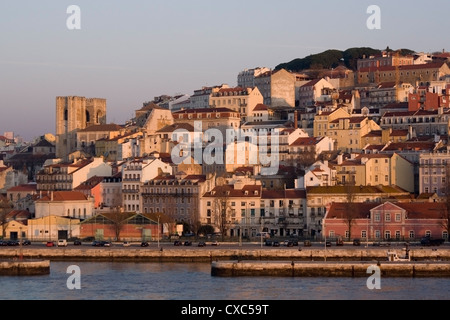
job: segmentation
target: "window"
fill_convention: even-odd
[[[386,213],[385,217],[385,221],[387,222],[391,222],[391,214],[390,213]]]
[[[395,235],[396,240],[400,240],[401,236],[401,232],[399,231],[397,231],[396,230]]]
[[[381,220],[380,214],[378,213],[376,213],[375,216],[374,220],[375,219],[374,221],[376,222],[380,222]]]
[[[211,206],[211,202],[209,200],[207,203],[208,208],[209,207]]]
[[[241,207],[245,207],[246,206],[246,202],[241,202]]]
[[[345,238],[349,238],[350,234],[348,230],[345,232]]]
[[[409,238],[411,239],[415,239],[415,232],[414,231],[410,231],[409,234]]]
[[[231,206],[233,207],[237,205],[236,204],[235,202],[231,202]]]
[[[375,233],[375,237],[376,239],[380,239],[381,238],[381,234],[379,230],[376,230]]]
[[[401,222],[401,214],[399,213],[398,212],[395,216],[395,221],[397,222]]]
[[[389,231],[385,231],[385,240],[390,240],[391,238],[391,232]]]
[[[425,236],[427,237],[431,237],[431,232],[432,231],[428,230],[425,232]]]
[[[330,230],[329,233],[329,237],[331,238],[335,238],[335,231],[334,230]]]
[[[448,232],[447,231],[443,231],[442,236],[442,238],[447,240],[448,238]]]

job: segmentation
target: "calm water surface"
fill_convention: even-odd
[[[382,290],[370,291],[366,285],[367,278],[276,278],[268,277],[222,278],[210,277],[210,264],[182,263],[85,263],[51,262],[51,275],[32,277],[0,277],[0,300],[169,300],[330,300],[450,300],[450,279],[422,278],[417,279],[407,278],[386,278],[381,280]],[[70,290],[65,286],[70,275],[66,273],[68,266],[77,264],[81,270],[81,290]]]

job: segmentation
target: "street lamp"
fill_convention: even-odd
[[[366,239],[366,248],[368,248],[368,244],[369,230],[369,223],[370,215],[367,215],[367,224]]]
[[[325,245],[324,258],[325,263],[327,259],[327,244],[326,237],[325,224],[325,220],[324,218],[322,226],[324,239]]]
[[[158,227],[158,231],[157,238],[158,244],[158,248],[160,248],[160,215],[158,215],[158,221],[157,219]]]

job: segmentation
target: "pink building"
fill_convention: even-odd
[[[327,211],[324,221],[324,227],[326,238],[335,238],[340,236],[348,238],[349,232],[347,212],[352,212],[352,216],[351,239],[358,238],[364,240],[368,236],[370,240],[402,240],[411,241],[419,239],[426,236],[448,239],[448,232],[444,226],[446,222],[445,215],[446,209],[444,203],[395,203],[387,202],[382,204],[378,203],[333,203]]]

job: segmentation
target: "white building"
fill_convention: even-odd
[[[238,74],[237,82],[239,87],[255,87],[255,77],[259,76],[262,74],[270,71],[270,69],[265,67],[256,67],[258,68],[250,69],[246,69],[242,71]]]
[[[156,158],[154,159],[147,159],[131,160],[125,163],[122,170],[122,184],[123,204],[124,210],[131,212],[142,213],[142,198],[140,197],[141,191],[141,186],[145,183],[155,178],[163,173],[172,174],[173,172],[172,166]]]
[[[42,197],[35,202],[35,214],[36,218],[46,217],[50,215],[55,216],[76,218],[84,220],[93,216],[94,204],[94,198],[89,198],[81,192],[69,191],[56,191],[52,192],[49,192],[48,195]]]

